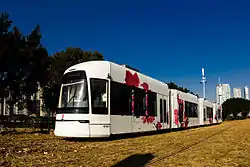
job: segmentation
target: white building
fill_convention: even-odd
[[[233,97],[236,98],[242,98],[241,92],[241,88],[234,88],[233,91]]]
[[[46,115],[45,114],[45,112],[43,108],[43,99],[41,98],[42,94],[42,90],[43,89],[39,88],[38,92],[31,97],[33,107],[32,105],[32,108],[33,112],[34,112],[39,115],[42,116]],[[0,116],[1,114],[6,115],[10,115],[10,109],[6,102],[6,100],[5,98],[2,105],[0,100]],[[17,104],[15,105],[14,106],[13,114],[16,115],[27,115],[29,111],[28,110],[27,108],[21,109],[23,110],[18,110],[18,108]]]
[[[222,103],[226,101],[226,100],[231,98],[231,94],[230,85],[228,84],[218,84],[216,87],[216,95],[217,103],[221,105]]]
[[[248,100],[249,100],[249,91],[248,86],[245,86],[244,89],[244,98]]]

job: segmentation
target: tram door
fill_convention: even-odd
[[[167,96],[161,95],[159,95],[159,100],[157,101],[159,101],[158,105],[159,103],[158,108],[159,108],[158,111],[158,115],[160,116],[159,121],[161,123],[162,127],[161,129],[165,128],[163,129],[165,129],[169,127],[168,125],[170,120],[169,119],[168,101],[168,100]]]

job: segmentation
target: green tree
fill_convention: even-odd
[[[7,89],[6,90],[7,86],[5,79],[6,78],[6,74],[4,71],[5,64],[4,62],[4,58],[6,59],[6,57],[4,57],[4,53],[6,52],[10,43],[11,36],[11,32],[9,32],[9,29],[12,23],[13,22],[9,20],[9,14],[5,13],[7,12],[2,12],[0,16],[0,96],[1,108],[0,106],[1,111],[1,115],[3,115],[4,103],[4,98],[8,96]]]
[[[8,97],[7,102],[10,108],[10,115],[13,115],[13,108],[16,102],[21,110],[24,107],[26,100],[32,95],[37,92],[39,85],[45,83],[44,72],[47,67],[47,63],[48,55],[46,50],[41,44],[41,40],[40,27],[38,24],[29,35],[25,36],[15,26],[11,29],[12,21],[9,20],[9,14],[3,12],[0,16],[0,80],[0,95],[2,99]]]
[[[189,93],[194,95],[198,97],[199,97],[199,95],[194,93],[195,92],[193,92],[186,88],[181,87],[177,85],[173,82],[166,82],[167,85],[168,83],[169,89],[175,89],[181,91],[185,93]]]
[[[246,116],[250,110],[250,100],[248,100],[240,98],[232,98],[227,100],[222,104],[223,112],[223,118],[227,118],[230,114],[233,114],[234,118],[237,118],[237,114],[242,113],[243,118],[245,115],[245,113],[247,113]]]
[[[247,118],[247,117],[249,113],[249,111],[242,111],[242,114],[243,118]]]
[[[50,64],[47,70],[48,77],[49,79],[47,83],[48,84],[43,87],[43,98],[45,106],[44,105],[45,108],[50,110],[53,112],[57,111],[56,110],[59,98],[60,89],[62,81],[63,74],[67,68],[68,68],[73,65],[83,62],[94,60],[103,60],[104,58],[102,54],[96,51],[94,52],[88,51],[84,51],[79,48],[68,47],[65,51],[58,52],[51,56]]]

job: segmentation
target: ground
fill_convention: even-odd
[[[233,166],[250,166],[250,119],[246,120],[240,120],[225,122],[219,125],[191,129],[183,131],[171,132],[147,136],[142,136],[134,138],[119,139],[111,141],[70,141],[57,137],[52,134],[16,134],[0,136],[0,149],[1,153],[0,160],[0,166],[79,166],[130,166],[194,166],[200,167],[205,166],[224,166],[228,167]]]

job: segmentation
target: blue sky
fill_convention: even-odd
[[[215,101],[215,87],[220,75],[222,83],[228,83],[233,87],[242,87],[250,84],[250,68],[249,64],[250,56],[250,1],[214,0],[178,0],[174,1],[160,0],[143,0],[99,1],[95,0],[67,1],[24,1],[3,1],[0,7],[0,11],[5,11],[9,12],[14,23],[25,34],[29,33],[37,24],[41,24],[41,31],[43,35],[43,43],[47,48],[50,54],[64,49],[70,46],[75,47],[79,47],[85,50],[96,50],[102,53],[106,59],[122,64],[128,64],[138,69],[145,74],[160,80],[167,81],[172,81],[202,95],[202,87],[199,82],[201,78],[201,69],[203,66],[208,80],[207,87],[207,97]]]

